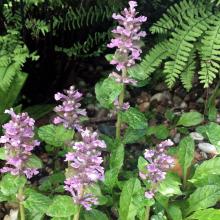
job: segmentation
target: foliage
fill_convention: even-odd
[[[150,29],[151,33],[160,35],[163,40],[161,40],[152,48],[149,51],[144,57],[142,62],[132,69],[130,71],[130,75],[138,79],[146,79],[159,67],[162,62],[164,63],[164,67],[163,71],[166,78],[166,82],[169,88],[172,88],[177,79],[180,79],[187,90],[191,90],[196,72],[198,72],[198,77],[206,89],[208,87],[213,83],[215,78],[218,77],[219,67],[219,57],[220,53],[219,49],[220,45],[220,30],[219,26],[220,16],[215,4],[205,1],[183,0],[170,6],[162,16]]]
[[[12,155],[14,165],[23,168],[20,158],[22,154],[27,169],[36,169],[35,177],[29,181],[22,173],[2,172],[0,182],[0,201],[5,209],[19,208],[20,220],[41,220],[45,219],[60,220],[94,220],[98,219],[141,220],[216,220],[220,218],[219,208],[220,192],[220,126],[217,122],[217,108],[207,116],[193,109],[175,112],[169,109],[163,117],[163,123],[155,123],[153,110],[141,111],[138,105],[134,105],[132,94],[140,89],[131,87],[137,87],[135,79],[143,81],[164,64],[164,72],[168,86],[172,87],[179,77],[187,91],[191,89],[195,71],[199,74],[200,81],[206,88],[213,83],[219,72],[220,38],[219,24],[220,15],[217,9],[220,2],[216,0],[211,2],[187,0],[183,0],[171,5],[165,13],[150,29],[151,33],[160,35],[159,42],[153,46],[140,63],[131,67],[124,61],[121,75],[106,78],[97,83],[94,90],[98,102],[97,107],[99,111],[103,107],[112,117],[107,123],[116,123],[113,135],[99,134],[91,129],[100,129],[99,124],[91,125],[89,119],[84,122],[81,116],[87,117],[80,103],[82,94],[74,88],[63,93],[57,92],[54,99],[59,102],[49,120],[41,122],[37,119],[51,112],[54,106],[50,104],[41,104],[28,107],[24,110],[37,121],[33,137],[27,132],[23,135],[23,139],[33,138],[41,141],[41,145],[32,150],[30,143],[22,142],[20,133],[27,129],[12,121],[4,127],[3,132],[7,131],[9,135],[1,135],[0,159],[13,166],[9,160]],[[39,56],[30,52],[25,41],[26,33],[33,40],[37,41],[50,36],[59,38],[59,32],[74,33],[93,29],[82,42],[72,41],[72,46],[68,48],[61,44],[55,47],[56,51],[65,53],[70,57],[89,57],[99,55],[106,49],[106,42],[109,38],[111,24],[103,31],[96,31],[96,24],[107,24],[113,13],[118,11],[124,3],[111,0],[84,1],[80,2],[59,0],[23,0],[13,1],[5,0],[3,7],[4,27],[6,31],[0,37],[0,125],[4,124],[9,119],[2,114],[8,108],[15,107],[15,111],[22,112],[18,97],[28,75],[23,72],[23,67],[28,60],[36,60]],[[116,54],[106,56],[110,63],[113,59],[120,64],[121,58],[136,60],[127,50],[142,51],[134,36],[131,48],[126,44],[125,57],[120,57],[121,45],[117,47]],[[215,105],[218,87],[207,103]],[[27,156],[17,149],[24,145],[29,149]],[[155,8],[164,0],[155,0],[152,4]],[[75,123],[74,116],[79,123],[76,127],[67,126]],[[201,144],[216,149],[211,151],[205,147],[201,148]],[[29,120],[30,126],[34,126],[34,120]],[[126,34],[122,31],[120,41]],[[128,97],[130,104],[124,102]]]
[[[3,114],[5,109],[9,108],[13,106],[24,84],[27,77],[26,73],[22,72],[22,67],[28,58],[36,59],[37,58],[34,53],[30,54],[26,45],[22,41],[19,34],[16,30],[8,30],[7,34],[0,36],[0,48],[1,46],[0,55],[0,97],[1,101],[0,106],[0,124],[3,124],[7,118]]]
[[[106,23],[111,17],[113,12],[118,11],[123,5],[121,1],[117,2],[105,0],[106,1],[96,1],[96,5],[88,1],[81,3],[60,0],[56,1],[45,0],[35,1],[19,1],[15,2],[10,0],[7,0],[4,5],[3,10],[4,19],[7,26],[12,26],[21,32],[22,35],[25,30],[29,32],[33,39],[39,39],[48,35],[56,36],[61,32],[70,32],[88,29],[92,27],[96,28],[97,24]],[[85,57],[98,56],[106,50],[106,44],[109,39],[109,29],[103,29],[102,32],[93,31],[95,32],[88,31],[88,34],[84,40],[76,40],[71,46],[67,48],[60,42],[55,47],[56,51],[65,53],[67,56],[74,57]]]

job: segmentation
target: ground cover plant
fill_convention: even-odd
[[[3,28],[0,38],[0,122],[1,126],[0,145],[0,219],[9,220],[115,220],[220,220],[219,202],[220,198],[220,131],[219,66],[220,56],[219,1],[196,1],[191,0],[171,1],[156,0],[150,3],[143,1],[94,1],[92,5],[88,1],[77,3],[59,0],[53,1],[39,1],[20,0],[16,1],[2,1],[1,8]],[[39,47],[48,34],[49,42],[60,37],[59,30],[63,30],[63,39],[71,32],[77,30],[82,33],[84,26],[93,27],[95,34],[87,33],[84,42],[76,43],[70,48],[65,48],[64,39],[61,46],[54,45],[54,52],[66,54],[68,61],[64,69],[70,65],[69,60],[94,58],[106,59],[106,68],[92,86],[81,77],[70,81],[68,85],[54,92],[52,100],[42,103],[31,105],[25,87],[32,75],[25,72],[26,64],[31,65],[35,62],[40,66],[42,57]],[[151,24],[151,16],[141,15],[147,7],[165,12]],[[96,32],[95,24],[111,19],[110,23],[100,27]],[[58,73],[56,83],[62,81]],[[53,16],[45,18],[46,12]],[[182,83],[178,83],[178,77]]]

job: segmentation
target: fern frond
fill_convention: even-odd
[[[180,78],[184,88],[188,91],[192,88],[194,75],[196,67],[195,57],[195,53],[193,51],[192,54],[191,53],[189,59],[185,68],[181,73]]]
[[[10,32],[6,35],[2,36],[0,36],[0,89],[2,92],[6,92],[9,88],[14,78],[21,70],[21,68],[29,56],[29,52],[27,48],[24,44],[19,38],[17,32]]]
[[[167,58],[168,54],[167,50],[168,42],[169,41],[165,41],[159,43],[149,51],[149,53],[144,57],[142,62],[139,64],[128,70],[129,75],[134,78],[140,80],[144,80],[148,78],[152,72],[154,72],[159,65],[160,65],[163,60]]]
[[[90,8],[84,8],[86,7],[82,6],[78,8],[68,8],[67,12],[66,12],[64,17],[60,16],[54,16],[53,19],[53,29],[58,29],[62,26],[63,30],[73,30],[83,28],[81,27],[86,26],[88,27],[97,23],[102,22],[106,19],[112,18],[111,17],[113,12],[115,12],[119,10],[118,6],[116,4],[110,5],[106,5],[102,4],[104,5],[95,5],[88,7]]]
[[[67,56],[72,57],[88,57],[98,55],[103,52],[106,48],[106,41],[109,37],[110,36],[110,32],[97,32],[93,35],[90,34],[87,38],[83,43],[78,42],[73,44],[73,46],[69,48],[64,48],[56,46],[55,49],[56,51],[60,52],[64,52]],[[99,46],[97,50],[96,50],[91,53],[88,52],[92,51],[90,50],[96,46]]]
[[[17,29],[21,29],[22,25],[22,18],[20,12],[20,10],[15,10],[17,11],[13,12],[12,7],[12,5],[8,3],[9,4],[4,4],[3,13],[4,18],[6,22],[5,23],[9,26],[13,24],[16,30]]]
[[[175,82],[175,81],[184,69],[188,61],[191,52],[194,47],[193,41],[194,42],[196,42],[201,35],[208,29],[209,25],[209,20],[211,20],[212,14],[211,12],[207,12],[207,14],[203,14],[199,17],[193,17],[195,18],[190,17],[187,19],[187,23],[183,23],[180,28],[176,28],[176,31],[172,33],[172,37],[170,40],[169,50],[170,58],[173,60],[165,62],[165,67],[164,72],[166,75],[166,82],[169,88],[171,88]]]
[[[202,44],[200,52],[201,58],[201,70],[199,73],[199,78],[201,83],[203,83],[205,88],[209,87],[209,86],[213,81],[216,77],[217,74],[219,74],[220,66],[219,61],[220,63],[220,17],[219,15],[210,27],[205,33],[205,35],[202,40]]]
[[[193,16],[196,14],[198,9],[197,9],[191,0],[184,0],[179,3],[177,3],[170,7],[163,15],[150,29],[151,33],[158,33],[162,34],[166,33],[171,30],[178,26],[184,21],[184,19],[190,15]]]

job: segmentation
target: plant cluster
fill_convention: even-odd
[[[35,53],[31,54],[18,36],[18,32],[8,31],[7,35],[1,37],[2,47],[0,51],[2,62],[3,79],[0,83],[0,89],[13,97],[12,102],[7,102],[3,109],[11,118],[6,124],[7,118],[1,120],[3,133],[0,139],[0,158],[4,163],[0,170],[1,174],[0,189],[0,202],[14,208],[17,220],[41,220],[45,219],[60,220],[106,220],[110,219],[133,220],[218,220],[220,216],[218,206],[220,198],[220,160],[219,156],[220,148],[220,126],[217,122],[217,110],[213,104],[219,92],[218,84],[212,95],[208,100],[209,112],[208,118],[195,110],[178,114],[171,110],[167,110],[165,116],[167,123],[153,126],[148,124],[149,114],[142,112],[135,106],[127,102],[127,94],[128,90],[142,85],[142,81],[160,64],[161,60],[168,59],[165,64],[168,85],[171,86],[179,75],[188,80],[189,73],[194,73],[194,67],[189,67],[187,73],[185,68],[187,63],[194,64],[196,54],[200,55],[202,59],[210,62],[208,67],[201,62],[200,78],[206,87],[213,81],[219,67],[219,46],[217,37],[213,38],[213,29],[218,37],[218,14],[213,8],[215,3],[206,4],[202,1],[197,5],[194,1],[184,0],[168,9],[169,16],[165,15],[152,27],[151,31],[163,34],[166,39],[157,45],[141,60],[143,42],[146,32],[141,29],[141,25],[147,21],[146,17],[138,14],[136,1],[129,1],[128,6],[120,13],[113,13],[113,19],[119,24],[112,31],[113,37],[107,46],[116,52],[106,56],[110,63],[114,66],[114,70],[104,79],[96,84],[95,89],[96,97],[100,105],[110,112],[109,117],[115,118],[115,134],[111,136],[103,134],[88,125],[87,111],[82,106],[82,100],[83,94],[72,86],[63,92],[55,93],[54,98],[59,104],[53,109],[54,116],[50,123],[42,126],[35,126],[35,120],[26,112],[21,112],[21,107],[11,108],[25,80],[21,67],[28,58],[36,59]],[[41,156],[41,152],[46,152],[52,159],[52,169],[45,174],[47,163]],[[87,13],[81,8],[78,10],[83,18],[82,22],[92,23],[88,17],[93,11]],[[18,1],[31,7],[40,5],[43,1]],[[36,21],[37,25],[41,26],[41,32],[46,31],[45,24]],[[63,19],[53,26],[56,32],[56,25],[67,25]],[[13,22],[14,16],[8,15],[7,23]],[[170,134],[174,131],[179,134],[178,140]],[[131,150],[133,146],[139,155],[132,155]],[[10,13],[10,4],[6,4],[6,12]],[[202,68],[210,68],[204,76]],[[52,4],[65,4],[59,0]],[[40,34],[35,28],[34,36]],[[75,21],[78,26],[82,25],[79,21]],[[19,19],[16,27],[20,28]],[[151,65],[145,67],[150,61]],[[210,42],[213,47],[209,48]],[[208,77],[208,81],[203,78]]]

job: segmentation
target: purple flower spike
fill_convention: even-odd
[[[27,162],[31,155],[31,151],[41,143],[34,139],[34,125],[35,121],[29,117],[27,113],[21,113],[16,115],[12,109],[4,111],[11,116],[11,120],[3,126],[4,131],[4,135],[0,139],[0,143],[4,145],[6,152],[7,157],[6,164],[0,171],[2,173],[10,172],[13,175],[25,175],[29,180],[34,175],[38,174],[38,169],[28,167]]]
[[[54,118],[54,124],[62,124],[65,126],[64,127],[72,129],[75,128],[78,130],[81,129],[79,117],[82,116],[86,116],[87,114],[85,109],[80,109],[81,105],[79,102],[82,98],[82,94],[75,90],[74,86],[71,86],[69,89],[64,91],[64,94],[58,92],[55,96],[55,100],[60,101],[62,101],[62,105],[59,105],[54,108],[54,110],[57,114],[58,116]]]
[[[82,142],[76,142],[73,147],[74,152],[69,152],[66,156],[66,161],[70,163],[69,169],[73,171],[74,175],[66,179],[65,184],[65,189],[71,193],[73,199],[76,204],[81,204],[85,209],[90,210],[92,205],[96,205],[98,202],[97,198],[94,195],[85,193],[86,188],[99,180],[103,181],[104,177],[104,169],[101,165],[103,161],[101,155],[100,148],[106,148],[106,145],[104,141],[98,139],[98,135],[96,132],[92,132],[86,128],[85,130],[81,130]]]
[[[154,149],[146,149],[144,155],[145,159],[150,163],[146,166],[146,173],[140,172],[139,175],[141,179],[146,180],[151,183],[152,186],[157,186],[160,182],[164,180],[166,176],[166,172],[171,168],[173,167],[174,163],[174,159],[170,156],[165,153],[167,149],[167,147],[169,147],[173,145],[172,141],[168,139],[168,140],[162,142]],[[145,195],[147,199],[153,198],[156,191],[155,187],[153,187],[150,191],[146,192]]]
[[[121,14],[113,14],[113,18],[118,21],[119,25],[112,31],[114,34],[115,38],[111,40],[111,43],[107,45],[109,46],[107,47],[112,48],[116,47],[117,49],[114,57],[112,61],[111,60],[111,64],[116,65],[116,69],[119,71],[128,67],[130,67],[135,64],[136,60],[140,60],[140,54],[142,53],[141,46],[141,37],[145,37],[146,36],[146,32],[144,31],[140,31],[141,27],[141,24],[147,20],[146,16],[142,16],[136,17],[137,13],[135,8],[137,5],[136,1],[129,1],[129,5],[130,7],[129,9],[125,8],[123,12]]]

